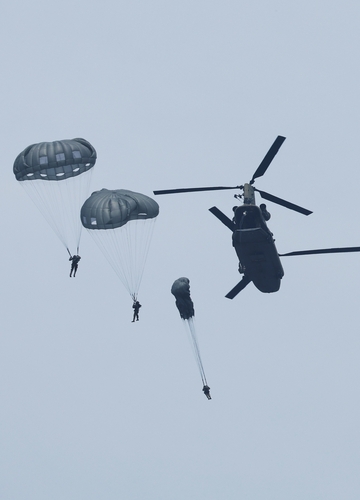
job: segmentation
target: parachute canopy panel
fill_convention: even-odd
[[[84,203],[81,210],[81,220],[84,227],[88,229],[115,229],[123,226],[129,221],[155,218],[159,213],[159,206],[155,200],[143,194],[124,189],[114,190],[103,189],[93,193]]]
[[[21,153],[17,157],[14,163],[13,171],[18,181],[33,180],[38,179],[52,181],[58,181],[79,175],[91,169],[95,164],[97,155],[93,146],[87,140],[80,138],[76,138],[71,140],[65,140],[50,142],[43,142],[29,146]]]

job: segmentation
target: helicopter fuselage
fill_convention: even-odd
[[[245,204],[236,208],[233,221],[234,223],[234,229],[232,237],[233,245],[239,260],[239,271],[247,280],[252,281],[261,292],[270,293],[278,291],[284,273],[276,247],[273,236],[266,224],[263,212],[258,206],[251,204]]]

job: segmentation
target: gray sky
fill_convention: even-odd
[[[69,280],[69,263],[65,249],[12,175],[13,159],[31,143],[84,136],[99,153],[91,188],[128,189],[151,195],[153,189],[210,185],[234,185],[247,182],[278,134],[288,137],[265,176],[255,186],[315,211],[309,218],[268,203],[272,216],[270,223],[280,253],[311,248],[360,245],[358,219],[359,153],[359,86],[360,7],[357,1],[191,1],[18,1],[3,3],[1,21],[1,108],[2,164],[0,190],[2,221],[0,372],[0,497],[5,500],[201,500],[305,500],[359,499],[360,485],[358,284],[360,271],[358,254],[283,258],[285,274],[279,293],[262,294],[251,284],[232,302],[223,297],[239,280],[230,231],[207,211],[214,204],[230,216],[234,201],[232,192],[190,194],[158,198],[160,211],[139,296],[142,306],[140,322],[133,324],[130,296],[85,230],[81,246],[82,259],[76,280]],[[189,277],[203,362],[213,397],[209,403],[201,391],[201,380],[169,288],[180,275]]]

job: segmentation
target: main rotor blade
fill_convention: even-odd
[[[255,188],[254,189],[254,190],[260,193],[261,197],[268,200],[292,210],[293,210],[305,215],[309,215],[313,212],[280,198],[279,198],[264,191],[259,190]]]
[[[233,221],[229,218],[221,211],[215,206],[209,209],[210,212],[214,215],[226,226],[232,231],[235,231],[236,227],[236,226]]]
[[[238,186],[231,187],[221,186],[218,186],[214,187],[210,187],[188,188],[183,188],[175,189],[161,190],[153,191],[154,195],[171,194],[179,193],[194,192],[208,191],[223,190],[239,189],[242,187]]]
[[[272,145],[257,169],[253,175],[251,183],[257,178],[263,176],[272,161],[286,138],[282,136],[278,136]]]
[[[229,299],[232,299],[249,284],[251,280],[248,277],[244,276],[243,276],[242,280],[228,293],[225,297]]]
[[[337,253],[356,252],[360,252],[360,247],[344,247],[340,248],[336,248],[318,249],[313,250],[297,251],[291,252],[284,254],[280,254],[278,255],[282,257],[285,256],[292,256],[307,255],[322,254]]]

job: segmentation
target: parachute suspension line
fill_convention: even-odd
[[[74,190],[75,195],[77,195],[76,199],[76,203],[77,207],[79,207],[76,211],[72,212],[74,219],[74,224],[78,225],[78,237],[76,246],[77,248],[77,253],[79,253],[80,241],[82,233],[83,226],[80,217],[80,211],[81,207],[89,192],[93,174],[93,167],[86,172],[81,174],[79,177],[82,177],[82,185],[80,190]]]
[[[203,385],[208,385],[203,365],[201,358],[198,342],[195,328],[194,319],[193,317],[189,318],[190,319],[183,320],[185,327],[187,326],[186,330],[188,331],[189,335],[189,339],[194,355],[199,370]]]
[[[93,168],[88,171],[74,177],[56,181],[39,179],[20,181],[20,183],[56,234],[67,250],[71,247],[75,253],[75,248],[79,248],[82,226],[79,215],[80,209],[89,189]]]
[[[193,351],[199,370],[203,384],[203,385],[207,385],[206,378],[201,358],[199,349],[195,332],[194,327],[194,325],[189,321],[193,318],[189,318],[191,319],[187,320],[190,332],[190,341],[192,345]]]
[[[47,222],[52,228],[66,249],[67,247],[64,238],[60,229],[58,221],[56,221],[56,217],[53,212],[53,207],[51,203],[51,199],[56,199],[55,197],[50,195],[50,191],[52,192],[54,190],[51,185],[48,187],[41,185],[45,182],[48,182],[49,185],[51,182],[55,183],[55,181],[49,181],[33,180],[31,181],[20,181],[20,184],[29,196],[38,209],[42,214]]]
[[[140,219],[126,224],[126,235],[129,254],[130,255],[129,264],[130,281],[135,296],[139,295],[138,294],[144,271],[148,255],[154,229],[156,218],[152,219]]]
[[[126,267],[126,260],[124,254],[124,247],[119,240],[121,240],[121,235],[115,233],[115,231],[121,232],[123,228],[116,228],[118,229],[98,230],[88,230],[96,243],[123,284],[130,294],[130,296],[133,296],[133,291],[131,290],[131,286],[127,277],[128,275]]]
[[[77,250],[77,255],[79,252],[80,241],[83,227],[80,218],[80,209],[89,191],[93,173],[93,169],[91,169],[73,178],[72,177],[73,182],[69,182],[69,186],[67,188],[66,193],[62,190],[64,204],[67,203],[67,198],[68,192],[72,204],[74,205],[74,209],[69,211],[70,228],[73,228],[72,243]]]
[[[72,257],[70,250],[69,250],[67,246],[66,248],[70,257]]]
[[[92,237],[127,290],[132,298],[136,300],[138,293],[154,228],[155,219],[131,220],[120,228],[112,229],[88,230]]]
[[[193,317],[188,320],[189,322],[190,330],[191,332],[194,345],[194,349],[198,363],[199,370],[202,378],[203,385],[207,385],[207,382],[205,373],[202,361],[200,354],[199,346],[197,337],[195,327],[193,320]]]

